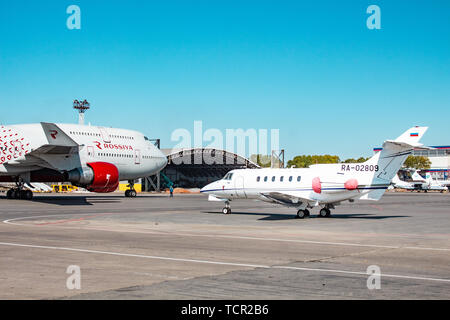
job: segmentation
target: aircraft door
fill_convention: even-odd
[[[103,141],[106,143],[111,143],[111,139],[106,129],[106,128],[101,127],[99,128]]]
[[[89,158],[94,158],[94,147],[92,146],[88,146],[87,149],[87,153]]]
[[[135,164],[140,164],[141,162],[141,155],[140,150],[135,150]]]
[[[234,182],[235,192],[237,197],[246,197],[246,195],[244,187],[244,177],[242,176],[236,176],[234,180]]]

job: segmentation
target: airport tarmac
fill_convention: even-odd
[[[311,219],[296,219],[296,210],[256,201],[232,201],[232,215],[222,215],[222,203],[208,202],[205,194],[177,195],[172,199],[165,194],[141,194],[136,198],[125,198],[121,193],[105,194],[36,195],[34,201],[0,199],[0,299],[450,299],[450,193],[388,193],[378,202],[347,202],[333,210],[331,218],[319,218],[317,208],[312,210]],[[368,266],[378,266],[381,272],[380,289],[368,290]],[[81,289],[68,289],[66,280],[74,275],[66,273],[69,266],[78,266],[80,270]]]

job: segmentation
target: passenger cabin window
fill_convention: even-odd
[[[293,177],[291,175],[289,178],[289,182],[292,182]]]
[[[275,180],[275,176],[272,177],[272,182],[276,181]]]
[[[301,176],[298,176],[297,179],[298,182],[302,181],[301,180]]]
[[[264,178],[264,182],[267,182],[268,178],[266,175]]]
[[[256,180],[258,182],[260,182],[260,177],[258,176]]]
[[[284,178],[284,176],[280,176],[280,182],[283,182]]]

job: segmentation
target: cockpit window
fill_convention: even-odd
[[[228,173],[224,176],[223,180],[231,180],[233,175],[233,173]]]
[[[151,140],[147,137],[145,136],[144,136],[144,139],[147,141]]]

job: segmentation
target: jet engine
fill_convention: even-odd
[[[78,186],[83,187],[92,192],[102,193],[106,193],[115,191],[119,184],[119,172],[116,166],[110,163],[104,162],[94,162],[92,163],[87,163],[87,166],[74,169],[65,173],[66,180]]]

